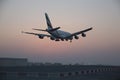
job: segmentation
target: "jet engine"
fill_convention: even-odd
[[[45,38],[43,37],[45,36],[39,35],[37,36],[41,39]]]
[[[64,39],[61,39],[61,41],[64,41]]]
[[[86,37],[86,34],[82,33],[82,37]]]
[[[68,39],[64,39],[67,41],[68,41]]]
[[[74,37],[75,39],[79,39],[79,37],[75,35]]]
[[[50,37],[51,40],[55,40],[55,38],[54,37]]]

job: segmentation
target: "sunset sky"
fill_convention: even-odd
[[[120,65],[120,1],[118,0],[0,0],[0,57],[23,58],[28,58],[29,61],[36,62],[52,62],[50,63],[58,62],[66,64],[73,64],[77,63],[82,64],[101,64],[116,65]],[[36,36],[24,34],[21,33],[21,31],[27,31],[31,32],[48,34],[48,33],[37,31],[32,30],[32,28],[38,28],[45,29],[47,28],[44,13],[47,12],[49,16],[53,26],[56,27],[60,26],[62,31],[63,30],[72,33],[91,27],[94,29],[86,33],[87,37],[84,38],[79,35],[81,39],[77,40],[74,39],[72,43],[66,41],[62,42],[62,41],[58,42],[52,41],[48,38],[42,39],[40,39]]]

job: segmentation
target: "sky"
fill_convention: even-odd
[[[49,62],[54,63],[73,64],[77,63],[82,64],[94,64],[115,65],[120,65],[120,11],[120,1],[118,0],[0,0],[0,57],[21,58],[27,58],[31,62],[44,62],[42,63]],[[62,42],[62,41],[58,42],[52,41],[48,38],[40,39],[36,36],[24,34],[21,33],[21,31],[27,31],[31,32],[49,34],[45,32],[41,32],[32,30],[32,28],[37,28],[46,29],[47,27],[44,14],[46,12],[47,12],[49,16],[53,26],[56,27],[60,26],[62,31],[63,30],[72,33],[89,28],[89,27],[93,27],[93,30],[90,31],[86,33],[87,37],[84,38],[79,35],[80,38],[77,40],[73,39],[72,43],[66,41]]]

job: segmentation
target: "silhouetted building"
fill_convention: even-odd
[[[96,65],[62,65],[59,63],[53,63],[55,64],[48,63],[42,64],[44,63],[32,63],[28,62],[26,58],[0,58],[0,80],[120,80],[120,66],[112,66]]]
[[[0,58],[0,66],[25,66],[29,63],[28,62],[27,58]]]

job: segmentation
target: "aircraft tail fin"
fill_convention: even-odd
[[[47,22],[48,29],[52,29],[53,28],[48,15],[49,14],[45,13],[46,22]]]

